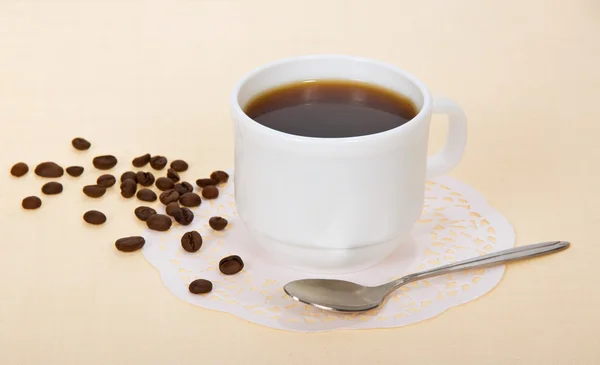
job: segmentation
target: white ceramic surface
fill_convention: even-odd
[[[312,272],[345,273],[365,269],[383,260],[403,242],[422,211],[426,178],[445,173],[457,164],[462,156],[466,139],[466,120],[458,105],[447,99],[433,100],[423,83],[403,70],[381,62],[349,56],[331,55],[314,55],[287,59],[269,64],[251,72],[238,83],[231,96],[231,107],[235,130],[235,178],[236,204],[239,214],[252,236],[274,257],[289,266]],[[420,110],[414,119],[397,128],[373,135],[345,138],[316,138],[291,135],[259,125],[242,111],[251,98],[273,87],[292,82],[312,79],[353,79],[382,86],[409,97]],[[446,145],[438,155],[427,158],[428,134],[433,112],[449,114],[449,131]]]

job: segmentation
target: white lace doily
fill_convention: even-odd
[[[391,295],[383,307],[363,314],[339,314],[325,311],[296,302],[283,293],[282,287],[289,281],[317,276],[289,269],[273,261],[263,249],[249,237],[235,210],[233,182],[221,187],[221,194],[217,200],[204,200],[200,207],[192,208],[196,217],[192,224],[186,227],[176,224],[167,232],[145,231],[146,244],[142,250],[144,257],[159,270],[164,285],[177,297],[196,306],[227,312],[257,324],[279,329],[308,332],[341,329],[358,329],[400,327],[433,317],[452,307],[471,301],[488,292],[498,284],[504,272],[504,266],[458,273],[416,282],[400,289]],[[412,234],[412,239],[378,266],[355,274],[329,276],[368,285],[379,284],[412,272],[491,252],[514,247],[514,232],[510,223],[487,203],[483,197],[468,185],[449,177],[441,177],[427,182],[424,211]],[[242,257],[245,263],[244,271],[232,276],[222,275],[217,268],[220,259],[232,253]],[[187,253],[180,245],[181,234],[193,229],[200,232],[205,243],[197,253]],[[213,281],[213,292],[203,295],[189,294],[188,284],[198,278],[204,278]],[[216,215],[224,217],[231,223],[223,232],[213,231],[208,225],[208,218]]]

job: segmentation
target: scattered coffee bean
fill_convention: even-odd
[[[215,186],[207,186],[202,189],[202,196],[206,199],[214,199],[218,197],[219,195],[219,191],[217,187]]]
[[[157,170],[161,170],[165,167],[167,163],[167,159],[163,156],[153,156],[150,160],[150,164],[153,169]]]
[[[202,188],[207,187],[205,186],[217,185],[218,182],[215,180],[208,178],[203,178],[201,179],[197,179],[196,182],[197,186],[201,187]]]
[[[223,274],[227,275],[231,275],[235,274],[239,272],[243,269],[244,265],[243,261],[239,256],[235,255],[231,255],[220,260],[219,265],[219,269]]]
[[[126,171],[128,172],[125,172],[121,175],[120,180],[122,182],[128,179],[129,179],[133,180],[136,184],[138,181],[136,172],[130,171]]]
[[[138,172],[137,173],[137,182],[141,185],[147,187],[153,185],[155,181],[155,179],[154,175],[150,172],[144,172],[140,171]]]
[[[172,202],[166,205],[166,214],[173,217],[176,215],[180,215],[181,213],[181,209],[178,203],[179,202]]]
[[[84,168],[80,166],[70,166],[65,169],[68,175],[75,177],[78,177],[82,175],[84,171]]]
[[[107,170],[113,168],[117,163],[118,162],[115,156],[109,155],[101,155],[103,156],[98,156],[93,159],[93,165],[98,169],[103,170]]]
[[[151,156],[148,152],[147,154],[137,157],[132,160],[132,165],[139,168],[144,166],[150,162]]]
[[[216,216],[209,218],[209,224],[212,229],[219,231],[225,229],[228,224],[228,221],[224,218]]]
[[[203,279],[196,279],[190,283],[188,288],[191,293],[196,294],[205,294],[211,292],[213,288],[213,285],[211,281]]]
[[[127,179],[122,182],[120,186],[121,194],[124,198],[130,198],[134,196],[137,190],[137,184],[134,180],[130,179]]]
[[[48,182],[42,186],[41,190],[44,194],[48,195],[52,195],[61,193],[63,191],[63,187],[61,183],[55,182]]]
[[[178,192],[172,189],[168,190],[167,190],[160,194],[159,199],[162,203],[166,205],[172,202],[176,202],[178,201],[180,196]]]
[[[218,170],[211,173],[210,178],[219,182],[220,183],[225,183],[228,181],[229,177],[229,176],[226,172]]]
[[[135,209],[134,213],[139,220],[143,221],[147,221],[148,218],[152,215],[156,214],[156,212],[153,208],[145,206],[140,206]]]
[[[57,164],[53,162],[44,162],[37,165],[34,171],[36,175],[47,178],[54,178],[61,177],[64,172],[63,168]]]
[[[183,234],[181,238],[181,244],[184,250],[188,252],[197,252],[201,248],[203,240],[200,234],[196,231],[190,231]]]
[[[169,168],[167,172],[167,177],[172,180],[172,181],[177,182],[180,180],[180,177],[177,171],[171,168]]]
[[[72,144],[74,148],[81,151],[89,149],[91,145],[91,143],[83,138],[81,138],[77,137],[79,138],[75,138],[72,140]]]
[[[11,175],[15,176],[16,177],[20,177],[26,174],[29,170],[28,165],[22,162],[19,162],[12,166],[11,170],[10,171]]]
[[[185,207],[181,208],[180,207],[180,211],[176,211],[173,215],[174,219],[180,224],[186,226],[193,222],[194,216],[193,212],[189,209]]]
[[[180,204],[186,207],[192,207],[199,206],[201,203],[201,199],[199,195],[195,193],[186,193],[182,195],[181,195],[179,199]]]
[[[130,237],[125,237],[117,240],[115,243],[116,248],[120,251],[127,252],[132,252],[140,249],[144,246],[145,242],[144,238],[140,236],[132,236]]]
[[[114,186],[116,182],[116,178],[113,175],[109,174],[105,174],[100,176],[99,176],[97,180],[97,184],[103,186],[107,188]]]
[[[181,195],[182,195],[189,192],[193,192],[193,186],[189,183],[185,181],[183,181],[183,182],[175,184],[174,189]]]
[[[158,231],[165,231],[169,230],[172,224],[172,221],[170,217],[166,215],[160,214],[155,214],[151,216],[145,221],[148,227],[148,228]]]
[[[136,197],[140,200],[148,202],[153,202],[157,200],[157,196],[155,192],[147,188],[143,188],[138,191]]]
[[[104,195],[106,191],[106,187],[99,185],[85,185],[83,189],[84,194],[90,197],[94,198],[98,198]]]
[[[106,216],[102,212],[95,210],[90,210],[85,213],[84,213],[83,217],[84,221],[90,224],[96,225],[100,225],[106,222]]]
[[[24,198],[22,202],[22,207],[25,209],[35,209],[40,208],[42,204],[41,199],[36,196],[31,196]]]
[[[185,161],[181,160],[175,160],[171,162],[170,167],[176,171],[178,172],[182,172],[187,170],[189,166],[188,165]]]
[[[173,189],[175,184],[170,178],[166,177],[159,177],[156,181],[155,185],[159,190],[164,191],[171,189]]]

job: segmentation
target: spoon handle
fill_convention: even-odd
[[[480,268],[498,265],[508,262],[540,256],[561,251],[569,247],[571,243],[564,241],[551,241],[518,247],[491,253],[477,257],[460,261],[429,270],[419,272],[407,275],[399,279],[385,285],[391,291],[410,282],[464,270]]]

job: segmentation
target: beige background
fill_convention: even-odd
[[[599,164],[600,110],[600,2],[593,0],[565,1],[412,1],[316,0],[290,1],[243,0],[99,1],[4,1],[0,3],[0,165],[5,172],[0,175],[0,363],[5,364],[485,364],[600,364],[600,293],[598,286],[600,243],[596,229],[600,224]],[[188,181],[232,164],[232,142],[226,98],[235,81],[255,66],[285,56],[322,52],[358,54],[394,63],[419,76],[436,93],[451,96],[464,107],[471,124],[466,158],[452,174],[475,187],[515,225],[518,245],[553,239],[570,239],[574,246],[565,253],[509,266],[502,282],[491,294],[425,322],[394,330],[352,331],[305,335],[263,328],[228,315],[186,305],[163,288],[157,273],[139,254],[121,255],[112,247],[115,238],[140,232],[141,226],[131,213],[137,202],[123,200],[116,191],[93,203],[80,193],[81,186],[96,179],[90,163],[92,156],[112,152],[123,161],[114,172],[121,174],[132,157],[147,152],[187,159],[193,168],[185,175]],[[32,165],[44,160],[83,165],[89,170],[79,180],[64,176],[65,193],[44,199],[43,208],[32,213],[20,209],[21,198],[39,192],[42,181],[31,173],[21,179],[10,178],[8,168],[20,159]],[[91,206],[106,211],[110,221],[101,228],[85,226],[80,215]],[[87,153],[76,153],[70,146],[71,138],[82,135],[94,144]],[[431,145],[439,147],[443,134],[443,123],[437,123]]]

